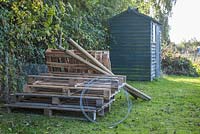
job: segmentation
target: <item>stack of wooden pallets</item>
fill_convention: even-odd
[[[111,70],[109,55],[109,52],[99,51],[87,51],[70,38],[69,38],[67,42],[78,50],[66,50],[61,46],[57,47],[61,50],[56,50],[48,49],[46,52],[46,63],[49,69],[49,73],[37,75],[32,75],[28,76],[28,81],[22,93],[16,93],[11,95],[10,103],[6,104],[9,112],[14,109],[19,109],[21,108],[41,110],[46,115],[51,116],[57,112],[55,111],[71,111],[70,117],[76,112],[83,113],[87,119],[96,120],[96,115],[104,115],[105,112],[109,110],[116,94],[119,92],[120,87],[122,87],[134,97],[136,98],[140,98],[144,100],[151,100],[151,97],[138,90],[130,85],[126,83],[126,77],[124,76],[114,75]],[[89,114],[90,118],[88,118]]]
[[[96,74],[100,74],[99,72],[82,63],[76,59],[70,56],[65,54],[63,51],[52,49],[48,49],[46,52],[46,63],[48,66],[49,73],[50,72],[59,72],[76,73],[85,73]],[[87,52],[89,53],[94,57],[106,67],[110,70],[111,70],[111,65],[109,55],[109,51],[91,51],[91,50]],[[87,58],[83,55],[83,54],[76,50],[70,50],[68,51],[72,52],[77,55],[85,59]]]
[[[10,103],[6,105],[10,113],[14,109],[19,109],[21,108],[42,110],[45,115],[51,116],[57,113],[57,111],[68,111],[80,113],[85,112],[94,120],[96,120],[96,115],[100,115],[103,116],[105,112],[110,110],[111,105],[114,100],[114,96],[118,93],[120,88],[126,81],[126,77],[117,75],[113,76],[109,75],[100,74],[88,67],[88,66],[81,63],[59,50],[51,50],[46,51],[46,59],[49,70],[49,73],[46,73],[38,75],[29,75],[27,84],[24,88],[24,90],[22,93],[18,93],[12,94],[12,98]],[[90,51],[98,60],[110,69],[110,65],[109,58],[103,51]],[[72,52],[79,53],[74,51]]]

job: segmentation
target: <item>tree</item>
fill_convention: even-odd
[[[155,11],[155,15],[154,17],[159,20],[162,24],[162,39],[164,44],[169,44],[170,40],[169,35],[170,26],[169,25],[168,20],[172,13],[172,9],[175,4],[176,4],[176,0],[151,0],[152,4],[152,7],[153,5]]]

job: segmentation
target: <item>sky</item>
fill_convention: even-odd
[[[172,11],[173,12],[172,16],[169,21],[170,27],[171,27],[170,34],[170,38],[172,42],[179,43],[184,40],[187,41],[191,39],[192,38],[196,38],[199,42],[200,40],[200,0],[177,0],[177,2]]]

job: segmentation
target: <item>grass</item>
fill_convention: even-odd
[[[113,106],[111,113],[106,114],[106,116],[101,118],[100,116],[98,119],[98,123],[96,124],[84,121],[74,120],[69,120],[64,118],[56,117],[49,118],[44,116],[38,115],[23,114],[17,113],[8,114],[2,110],[0,112],[0,134],[8,134],[12,133],[27,134],[80,134],[84,133],[91,134],[155,134],[200,134],[200,78],[185,77],[171,76],[164,76],[163,78],[156,80],[152,82],[128,82],[132,85],[140,89],[152,97],[152,100],[148,102],[140,100],[141,99],[135,100],[132,97],[133,106],[132,110],[128,118],[124,122],[113,128],[109,128],[108,125],[113,121],[118,120],[123,117],[128,107],[122,103],[124,98],[125,97],[121,94],[117,97],[116,101]]]

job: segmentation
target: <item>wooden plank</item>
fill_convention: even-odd
[[[6,107],[13,107],[26,108],[41,109],[47,109],[58,110],[77,111],[81,111],[80,106],[74,105],[57,105],[55,106],[50,104],[40,103],[30,103],[20,102],[16,102],[18,103],[9,104],[5,104]],[[83,107],[86,109],[83,109],[87,112],[97,111],[96,110],[96,108],[95,107],[85,106]]]
[[[86,87],[73,87],[61,86],[47,85],[28,85],[29,87],[34,88],[43,88],[58,89],[73,90],[73,89],[86,90],[84,89],[91,90],[100,90],[107,91],[111,91],[111,89],[109,88],[100,88]]]
[[[46,62],[46,64],[50,66],[61,67],[82,67],[89,68],[84,64],[80,64],[82,63],[76,64],[64,63],[50,62]]]
[[[61,98],[57,99],[56,97],[56,100],[53,98],[40,98],[33,96],[35,97],[23,97],[25,98],[21,101],[17,101],[23,103],[40,103],[51,104],[54,106],[61,105],[73,105],[78,106],[80,105],[80,101],[81,97],[80,97],[77,99],[59,99]],[[104,104],[104,100],[102,96],[102,99],[96,100],[88,99],[83,97],[82,99],[85,105],[86,104],[88,106],[92,107],[101,108]],[[14,102],[12,103],[16,103],[18,102]],[[105,102],[107,102],[106,99]],[[53,99],[55,100],[51,100]],[[50,102],[52,101],[52,103]],[[100,103],[101,102],[103,103]]]
[[[59,104],[59,103],[58,97],[54,97],[52,101],[56,102],[52,104],[43,103],[27,102],[18,102],[10,104],[6,104],[5,106],[9,109],[14,108],[20,108],[37,109],[42,109],[44,111],[44,115],[50,116],[50,118],[53,114],[53,110],[76,111],[82,111],[79,105],[73,105]],[[85,106],[83,107],[85,112],[90,112],[92,113],[92,117],[95,121],[96,119],[96,114],[98,110],[98,115],[104,115],[105,111],[104,109],[110,105],[114,100],[113,99],[109,100],[109,102],[104,103],[104,100],[102,98],[94,97],[91,98],[95,100],[96,98],[100,99],[95,101],[95,105],[94,107],[88,106],[88,104],[87,102],[87,106]],[[33,96],[34,94],[26,93],[16,93],[19,95],[28,95]],[[41,94],[35,94],[36,95],[41,96]],[[46,96],[48,95],[43,95]]]
[[[86,77],[91,78],[98,77],[103,76],[101,77],[112,78],[119,78],[117,77],[121,78],[125,78],[127,76],[121,75],[116,75],[112,76],[112,75],[99,74],[95,74],[81,73],[67,73],[60,72],[56,73],[41,73],[41,75],[45,75],[49,76],[47,75],[54,76],[65,76],[72,77],[70,76],[79,77],[84,77],[82,78]]]
[[[48,85],[61,86],[70,86],[70,84],[66,83],[62,82],[64,83],[58,82],[48,82],[42,81],[38,81],[36,84],[34,81],[33,85]]]
[[[115,79],[119,79],[124,81],[125,79],[125,77],[115,76],[116,77],[110,76],[104,76],[100,75],[96,76],[81,75],[71,76],[71,77],[66,75],[58,74],[48,74],[50,75],[46,74],[48,75],[29,75],[28,78],[33,79],[61,79],[66,80],[73,79],[78,80],[76,79],[83,80],[92,80],[93,78],[106,79],[114,80]]]
[[[12,96],[16,95],[17,96],[21,96],[36,97],[56,97],[66,99],[80,99],[80,95],[78,96],[69,96],[63,95],[49,94],[43,94],[39,93],[41,94],[33,93],[16,93]],[[105,100],[104,99],[103,97],[99,97],[89,96],[83,95],[82,98],[85,99],[99,101],[101,102]]]

